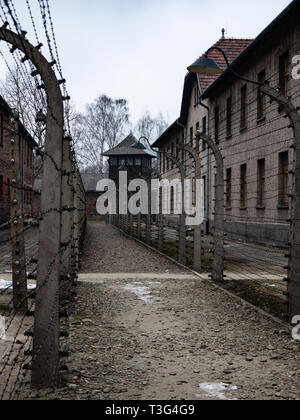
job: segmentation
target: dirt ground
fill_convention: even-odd
[[[300,399],[300,343],[292,340],[290,333],[283,326],[207,282],[183,271],[164,258],[123,236],[115,228],[103,225],[89,225],[85,250],[83,270],[85,274],[80,276],[76,314],[71,318],[71,343],[72,355],[66,362],[69,367],[69,373],[65,375],[66,385],[54,394],[40,395],[41,398],[92,400],[179,400],[234,399],[238,400],[261,399]]]

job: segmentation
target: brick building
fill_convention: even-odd
[[[199,93],[197,76],[190,73],[186,76],[180,118],[153,144],[161,150],[176,150],[176,143],[183,141],[197,148],[202,160],[202,174],[206,187],[206,222],[212,224],[215,175],[215,161],[204,144],[196,145],[194,141],[194,134],[198,129],[210,135],[220,147],[224,157],[227,198],[226,209],[227,226],[229,237],[253,242],[284,245],[289,240],[289,227],[287,220],[289,213],[289,195],[291,183],[289,172],[293,163],[293,151],[290,147],[293,140],[293,132],[277,104],[260,95],[256,86],[237,79],[227,70],[221,54],[215,51],[210,54],[224,71],[218,78],[199,75],[202,92]],[[254,40],[221,39],[216,45],[221,47],[227,55],[234,69],[243,76],[252,80],[269,81],[271,86],[280,88],[283,94],[290,97],[295,106],[300,106],[299,81],[292,78],[292,58],[300,53],[300,29],[297,18],[300,14],[300,0],[295,0]],[[178,173],[161,153],[160,167],[165,177],[172,178]],[[193,174],[193,166],[188,156],[183,156],[189,176]],[[201,101],[197,100],[200,93]]]
[[[108,174],[90,173],[82,173],[81,175],[85,191],[86,203],[86,212],[88,220],[102,220],[105,218],[98,214],[96,207],[97,200],[101,192],[97,191],[97,185],[99,181],[103,179],[107,179],[109,175]]]
[[[9,118],[11,113],[11,109],[4,99],[0,95],[0,225],[4,224],[10,220],[10,193],[9,189],[10,183],[10,161],[9,152],[10,144],[8,140],[8,130]],[[19,135],[20,157],[20,168],[22,191],[22,208],[25,218],[32,217],[33,188],[33,170],[34,150],[37,146],[37,144],[19,120]]]

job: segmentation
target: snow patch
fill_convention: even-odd
[[[141,300],[147,303],[151,303],[152,300],[151,291],[148,287],[143,286],[139,286],[135,283],[136,284],[127,284],[129,285],[125,286],[125,290],[129,291],[133,293]]]
[[[226,393],[232,391],[236,391],[239,389],[235,386],[232,386],[228,384],[222,383],[204,383],[199,385],[201,390],[207,393],[210,397],[219,399],[220,400],[228,400],[232,399],[226,396]]]
[[[5,290],[12,289],[12,282],[8,281],[7,281],[0,279],[0,290]],[[32,290],[36,288],[36,285],[30,284],[27,285],[28,290]]]

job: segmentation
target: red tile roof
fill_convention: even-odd
[[[225,53],[230,64],[254,39],[242,39],[228,38],[226,39],[220,39],[217,43],[212,46],[216,47],[220,47]],[[214,59],[221,69],[225,70],[227,67],[225,60],[223,56],[220,52],[216,50],[209,51],[209,58]],[[200,75],[201,85],[203,92],[215,81],[218,76]],[[206,57],[204,53],[201,57],[202,58]]]

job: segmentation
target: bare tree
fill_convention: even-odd
[[[160,112],[157,117],[153,118],[149,112],[150,111],[146,111],[143,116],[139,120],[135,130],[138,137],[146,136],[149,140],[151,144],[153,142],[168,128],[168,123]]]
[[[119,99],[115,100],[110,98],[105,95],[101,95],[91,104],[87,105],[85,113],[77,115],[72,124],[72,135],[79,165],[82,169],[86,168],[93,169],[102,174],[105,169],[105,164],[103,154],[106,148],[110,149],[114,147],[121,141],[125,131],[129,126],[129,109],[126,99]]]
[[[26,129],[37,142],[40,148],[44,144],[45,132],[45,127],[43,119],[43,116],[46,111],[46,100],[42,91],[35,88],[32,84],[26,83],[25,76],[18,67],[10,69],[6,76],[5,80],[0,83],[0,93],[12,108],[16,109],[19,115],[20,120]]]

